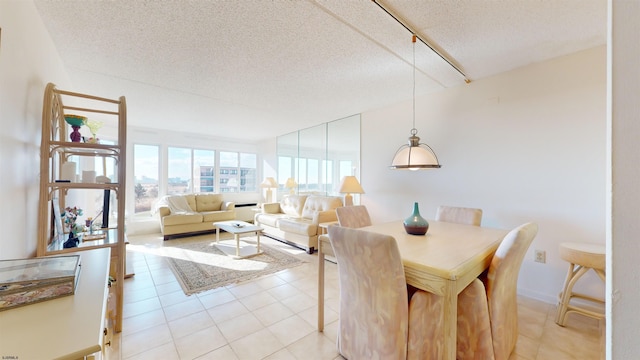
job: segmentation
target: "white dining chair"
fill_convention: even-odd
[[[408,318],[408,297],[404,269],[396,241],[392,236],[339,226],[332,226],[328,228],[331,245],[337,260],[338,268],[340,294],[337,345],[339,353],[347,359],[405,359],[407,354]]]
[[[362,205],[356,206],[350,206],[340,207],[336,208],[336,215],[340,226],[352,228],[359,228],[372,225],[371,219],[366,206]]]
[[[439,221],[457,223],[478,226],[480,226],[483,214],[482,209],[461,207],[443,206],[439,206],[437,210],[435,220]]]
[[[519,271],[525,255],[538,230],[536,223],[526,223],[512,230],[505,236],[493,257],[484,282],[477,278],[459,294],[457,309],[457,359],[507,360],[515,347],[518,335],[517,294],[517,283]],[[438,318],[442,305],[442,297],[426,292],[416,292],[411,298],[411,303],[416,305],[415,309],[410,306],[411,317],[409,327],[408,359],[436,359],[442,357],[440,350],[444,335],[433,327],[441,328],[440,324],[434,324],[433,319]],[[423,304],[433,304],[428,308]]]

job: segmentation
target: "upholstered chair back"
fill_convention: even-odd
[[[538,230],[537,223],[526,223],[510,231],[505,237],[493,257],[486,279],[486,289],[489,313],[491,324],[495,360],[507,360],[515,347],[518,335],[517,292],[517,284],[520,268],[525,255]]]
[[[435,221],[439,221],[457,223],[478,226],[480,226],[482,218],[482,209],[459,207],[443,206],[439,206],[437,210]]]
[[[343,227],[355,228],[359,228],[372,225],[370,217],[366,207],[362,205],[356,206],[350,206],[340,207],[336,209],[336,213],[339,225]]]
[[[405,359],[407,351],[408,321],[408,298],[404,270],[396,241],[392,236],[337,226],[330,226],[328,230],[331,244],[337,260],[339,276],[340,302],[337,346],[341,355],[348,359]]]
[[[520,267],[527,250],[537,233],[537,224],[527,223],[512,230],[504,238],[493,257],[484,282],[475,278],[458,296],[457,313],[457,359],[508,360],[515,347],[518,335],[517,312],[517,281]],[[410,314],[408,359],[437,359],[442,357],[443,332],[439,330],[443,326],[430,319],[437,319],[443,308],[442,297],[429,293],[418,291],[411,297]]]

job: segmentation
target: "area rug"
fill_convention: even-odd
[[[217,247],[215,241],[208,241],[180,244],[163,247],[170,254],[165,254],[172,270],[186,295],[190,295],[230,284],[244,281],[299,265],[305,262],[296,257],[262,244],[261,245],[262,254],[243,259],[235,259],[229,256]],[[243,243],[249,241],[253,238],[242,238]]]

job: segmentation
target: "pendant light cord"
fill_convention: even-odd
[[[413,47],[413,126],[411,132],[414,136],[417,132],[415,125],[416,103],[416,67],[415,52],[416,40],[416,36],[414,33],[412,37]]]

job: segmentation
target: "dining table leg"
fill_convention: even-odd
[[[444,349],[443,359],[447,359],[456,360],[457,321],[457,299],[458,301],[457,289],[455,281],[446,281],[444,292],[444,308],[442,313],[443,319],[442,319],[444,338],[443,351]]]

